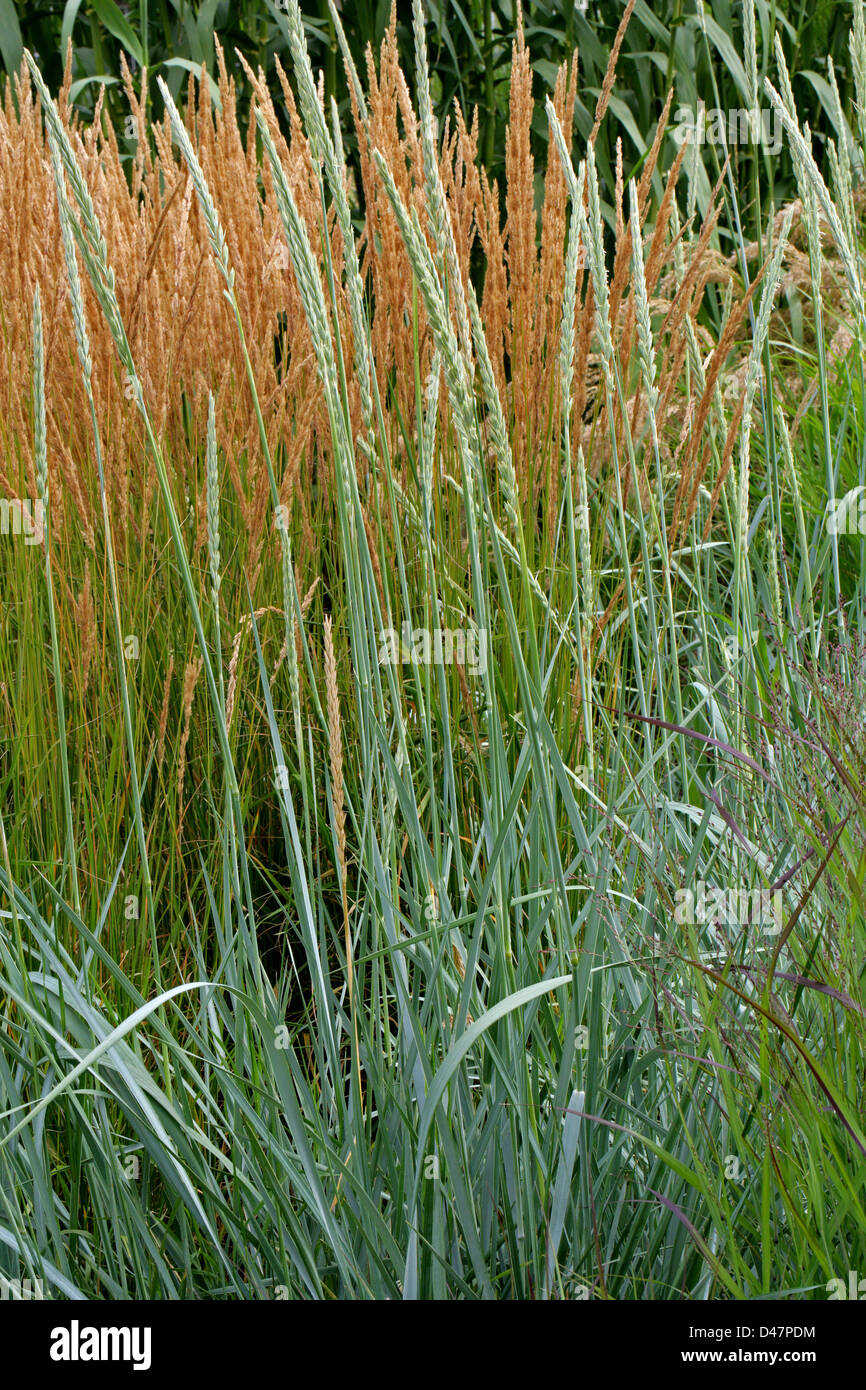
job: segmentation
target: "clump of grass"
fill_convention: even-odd
[[[595,146],[615,86],[614,55],[588,141],[570,142],[569,71],[547,109],[554,150],[538,242],[533,209],[526,47],[515,49],[508,230],[493,225],[494,198],[465,127],[437,139],[421,42],[413,111],[391,32],[365,94],[349,72],[362,157],[366,250],[353,225],[339,127],[325,121],[294,8],[289,27],[300,111],[286,82],[292,138],[284,141],[263,81],[251,73],[259,149],[238,142],[225,69],[216,119],[201,93],[197,139],[171,100],[140,188],[153,259],[112,264],[130,202],[111,170],[91,194],[86,173],[99,139],[71,131],[35,71],[57,183],[64,257],[45,257],[32,341],[36,428],[15,437],[26,476],[33,446],[40,489],[69,487],[70,509],[36,568],[20,545],[2,577],[12,597],[3,621],[24,682],[0,677],[15,759],[28,744],[64,750],[61,797],[51,793],[49,758],[28,769],[39,814],[0,846],[0,1095],[0,1271],[41,1278],[56,1297],[377,1297],[746,1298],[814,1293],[866,1258],[862,1122],[864,1050],[861,739],[841,686],[821,679],[831,630],[863,626],[863,538],[824,530],[826,493],[863,484],[864,401],[854,372],[829,370],[819,306],[826,261],[845,279],[835,309],[859,343],[857,198],[822,182],[787,91],[779,98],[810,204],[812,261],[780,308],[779,286],[795,258],[793,210],[770,211],[756,278],[740,237],[734,269],[719,247],[720,202],[696,225],[675,167],[654,195],[658,142],[638,183],[617,174],[610,239]],[[76,536],[71,507],[91,518],[87,477],[57,463],[73,430],[45,362],[63,339],[59,270],[66,276],[101,507]],[[74,665],[84,565],[96,613],[113,613],[116,687]],[[820,413],[794,430],[795,293],[822,365]],[[115,487],[137,439],[112,391],[126,374],[146,465],[131,491]],[[282,301],[291,330],[282,379],[272,361],[272,311]],[[482,294],[469,272],[476,230],[489,252]],[[155,350],[149,303],[162,312],[170,369]],[[234,334],[214,364],[206,335],[218,322]],[[42,148],[34,112],[24,105],[20,139]],[[815,441],[829,488],[811,505]],[[850,643],[840,648],[840,671],[863,664]],[[109,671],[101,627],[92,661]],[[21,778],[11,760],[2,771],[14,796]],[[47,1110],[64,1121],[49,1141]]]

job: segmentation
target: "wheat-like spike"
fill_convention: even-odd
[[[94,287],[102,302],[109,303],[114,293],[114,273],[108,264],[107,245],[96,215],[94,204],[75,156],[67,133],[39,69],[29,51],[25,50],[24,55],[39,96],[49,138],[63,167],[79,211],[81,223],[73,225],[73,231],[89,263],[99,272]]]
[[[331,121],[330,130],[334,151],[336,173],[340,187],[345,189],[346,173],[346,164],[339,109],[336,99],[332,95],[331,100]]]
[[[780,37],[778,31],[774,36],[774,51],[779,79],[781,96],[792,118],[797,121],[798,115],[788,68]]]
[[[648,400],[653,430],[655,430],[655,410],[656,400],[655,377],[655,361],[645,273],[645,269],[636,186],[633,178],[629,185],[630,212],[632,247],[632,280],[635,299],[638,342],[638,355],[644,386]]]
[[[258,126],[271,167],[278,207],[282,220],[293,267],[310,329],[318,367],[330,408],[338,418],[341,414],[333,347],[324,292],[317,264],[310,244],[305,222],[300,213],[273,144],[272,138],[261,111],[257,110],[256,114]],[[344,437],[345,431],[341,429],[339,433]]]
[[[548,120],[555,142],[572,201],[581,204],[583,200],[579,193],[578,182],[556,109],[549,95],[544,103]]]
[[[302,16],[298,0],[283,0],[282,8],[287,22],[289,48],[292,58],[298,89],[298,93],[305,130],[314,161],[333,162],[334,154],[316,87],[307,49]]]
[[[787,244],[794,211],[789,208],[786,212],[765,279],[747,369],[744,394],[743,430],[748,434],[751,423],[752,408],[760,377],[762,355],[781,274],[782,261]]]
[[[820,288],[822,281],[823,252],[818,199],[813,183],[808,179],[803,161],[798,156],[795,162],[801,182],[800,194],[803,207],[803,217],[806,224],[812,270],[813,292],[820,295]],[[807,144],[812,140],[808,123],[803,127]],[[816,306],[818,314],[822,312],[820,302]]]
[[[786,213],[765,279],[747,368],[744,392],[745,401],[741,426],[741,462],[738,504],[738,518],[744,553],[747,547],[749,487],[750,445],[752,410],[761,372],[763,352],[776,295],[781,276],[782,260],[786,247],[794,210],[789,208]]]
[[[850,163],[845,118],[835,72],[832,56],[827,56],[828,78],[833,98],[833,105],[834,119],[839,135],[839,161],[850,187]]]
[[[433,110],[430,89],[426,42],[426,30],[423,7],[419,0],[412,0],[412,16],[415,53],[416,81],[425,181],[427,193],[427,211],[434,243],[441,254],[444,250],[445,230],[444,200],[441,194],[441,186],[434,176],[437,165],[436,150],[438,136],[436,119]]]
[[[558,116],[552,102],[548,97],[546,104],[548,120],[566,180],[572,205],[567,242],[563,297],[563,313],[560,343],[560,368],[562,381],[563,405],[566,412],[566,429],[570,416],[572,387],[574,368],[574,316],[577,286],[577,274],[580,267],[581,252],[584,244],[581,232],[581,211],[583,207],[586,167],[583,161],[576,176]]]
[[[832,138],[828,136],[826,144],[830,165],[831,181],[837,202],[841,205],[840,216],[845,226],[846,234],[850,237],[850,230],[847,220],[844,196],[845,182],[842,157],[840,151],[842,147]]]
[[[577,281],[582,243],[577,206],[573,205],[570,211],[565,263],[562,320],[560,338],[560,371],[565,430],[569,431],[572,400],[572,389],[574,373],[575,332],[574,325],[577,290]]]
[[[92,358],[72,228],[73,216],[66,195],[63,168],[55,141],[50,141],[49,146],[66,268],[79,363],[86,382],[90,381],[92,374]]]
[[[751,118],[758,110],[759,94],[758,79],[756,29],[756,21],[754,0],[744,0],[743,13],[744,37],[744,46],[746,62],[747,97]]]
[[[352,86],[356,102],[362,120],[366,125],[367,119],[367,113],[366,100],[361,81],[348,44],[342,24],[340,14],[333,0],[328,0],[329,9],[340,49],[343,56],[345,68]]]
[[[332,127],[339,192],[334,193],[345,253],[346,273],[352,329],[366,438],[361,438],[358,442],[371,461],[374,457],[374,410],[372,390],[373,366],[370,348],[368,320],[364,307],[364,290],[353,227],[346,192],[346,168],[339,114],[336,102],[332,97]]]
[[[854,0],[854,22],[849,38],[849,48],[851,56],[855,90],[855,104],[861,143],[861,163],[866,153],[866,25],[864,21],[863,0]]]
[[[474,404],[466,373],[466,365],[446,307],[443,293],[428,246],[419,225],[415,209],[409,214],[394,181],[390,169],[380,151],[374,149],[374,158],[396,218],[422,296],[435,343],[439,351],[445,372],[457,435],[470,488],[478,465],[472,441],[474,432]]]
[[[843,154],[844,142],[840,142],[838,146],[835,141],[827,139],[827,148],[833,184],[839,205],[841,219],[850,245],[856,246],[857,237],[853,204],[850,163],[846,154]]]
[[[588,213],[581,206],[580,213],[582,221],[581,229],[587,243],[587,251],[595,298],[595,319],[602,355],[602,364],[608,384],[612,384],[613,346],[610,327],[609,310],[609,293],[603,241],[603,225],[596,165],[593,145],[588,143],[586,160],[588,199]]]
[[[286,15],[290,49],[298,88],[299,99],[306,132],[314,160],[324,165],[344,245],[350,316],[358,361],[362,408],[367,438],[362,442],[368,455],[372,457],[373,423],[374,418],[371,385],[372,368],[363,303],[363,289],[351,216],[345,189],[345,170],[340,140],[338,119],[333,119],[334,137],[329,130],[316,88],[306,43],[301,12],[298,0],[287,0]]]
[[[132,388],[139,410],[146,416],[140,382],[117,302],[114,271],[108,263],[107,245],[98,222],[93,202],[74,154],[71,143],[52,98],[30,53],[25,50],[25,57],[40,98],[53,160],[61,164],[78,209],[78,217],[67,216],[67,223],[84,261],[94,290]],[[61,219],[70,211],[65,198],[59,203]]]
[[[324,389],[333,438],[335,459],[340,470],[347,497],[353,497],[352,479],[349,466],[352,450],[341,402],[337,377],[337,370],[324,291],[318,267],[310,245],[307,229],[290,188],[262,112],[257,110],[256,115],[258,126],[271,168],[277,202],[297,283],[311,335],[319,374]],[[349,506],[350,525],[354,528],[355,522],[354,508]]]
[[[799,119],[793,89],[781,41],[778,32],[774,37],[774,50],[779,80],[780,94],[791,117],[797,123]],[[810,203],[814,201],[814,195],[799,154],[792,146],[791,151],[792,160],[799,196],[805,210]]]
[[[792,144],[801,160],[806,176],[814,189],[830,228],[844,265],[858,319],[862,319],[864,315],[864,301],[858,265],[835,206],[809,146],[773,85],[765,78],[765,88],[772,103],[778,112]]]
[[[833,96],[834,119],[839,133],[838,148],[833,142],[829,142],[831,166],[834,185],[841,211],[842,220],[849,243],[853,248],[857,247],[857,236],[853,201],[851,164],[846,123],[832,59],[828,57],[827,61],[829,82]]]
[[[546,113],[565,177],[572,206],[567,241],[563,296],[563,310],[560,341],[560,369],[566,432],[570,429],[571,400],[574,369],[574,321],[578,271],[580,267],[581,253],[585,245],[585,221],[583,216],[586,164],[581,162],[578,175],[575,175],[572,161],[555,107],[548,96],[546,103]]]
[[[106,245],[100,234],[97,245],[77,217],[73,216],[69,202],[65,200],[58,205],[62,224],[65,214],[67,230],[71,234],[80,253],[97,299],[130,381],[137,387],[135,368],[125,331],[119,312],[115,289],[114,269],[108,265]],[[49,124],[47,134],[53,161],[61,163],[68,177],[65,149],[60,146],[54,127]],[[81,200],[76,196],[80,214]],[[74,195],[77,190],[69,181]]]
[[[785,463],[784,474],[789,480],[796,509],[801,508],[801,498],[798,475],[794,461],[789,431],[781,406],[777,404],[776,413],[779,432],[782,443],[782,451]]]
[[[812,184],[807,176],[805,165],[797,147],[792,145],[791,153],[798,193],[802,206],[802,216],[807,232],[813,288],[814,293],[820,284],[820,266],[822,254],[816,195]],[[797,112],[787,67],[779,36],[775,35],[775,51],[780,80],[781,94],[792,120],[797,121]],[[807,124],[807,142],[809,138]]]

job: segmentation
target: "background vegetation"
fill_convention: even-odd
[[[71,103],[89,120],[102,90],[119,134],[127,127],[121,64],[147,69],[147,113],[163,113],[157,82],[163,77],[175,101],[182,100],[187,73],[205,67],[215,80],[217,41],[235,71],[236,53],[265,74],[271,92],[279,91],[275,67],[287,44],[287,0],[77,0],[0,0],[0,64],[8,74],[18,70],[24,45],[35,54],[50,91],[60,88],[68,41],[73,48]],[[503,181],[512,53],[519,13],[532,59],[536,97],[552,86],[559,66],[580,50],[582,80],[575,104],[575,130],[586,141],[624,5],[575,0],[463,0],[431,0],[425,11],[433,104],[444,119],[458,101],[469,122],[478,109],[478,151],[492,179]],[[625,176],[639,170],[647,136],[673,87],[673,109],[697,109],[698,101],[726,111],[746,106],[748,80],[744,65],[743,4],[738,0],[715,0],[711,5],[692,0],[638,0],[624,39],[609,122],[595,142],[604,196],[612,201],[615,135],[623,136]],[[791,74],[798,110],[821,146],[828,135],[839,138],[827,76],[828,57],[834,63],[844,111],[855,97],[849,58],[850,6],[835,0],[757,0],[759,77],[777,77],[773,38],[778,35]],[[400,61],[412,87],[415,78],[410,0],[364,0],[346,9],[345,37],[355,65],[363,74],[368,47],[377,53],[393,13]],[[322,72],[326,101],[336,98],[346,131],[347,157],[357,172],[358,154],[351,127],[349,91],[327,0],[302,5],[304,30],[314,73]],[[760,213],[751,206],[756,176],[780,202],[791,195],[794,173],[786,152],[772,160],[745,149],[732,151],[742,197],[740,214],[752,236],[761,228]],[[549,129],[539,106],[532,130],[533,151],[544,163]],[[243,130],[250,114],[245,91],[238,112]],[[661,160],[667,168],[674,153],[672,144]]]

